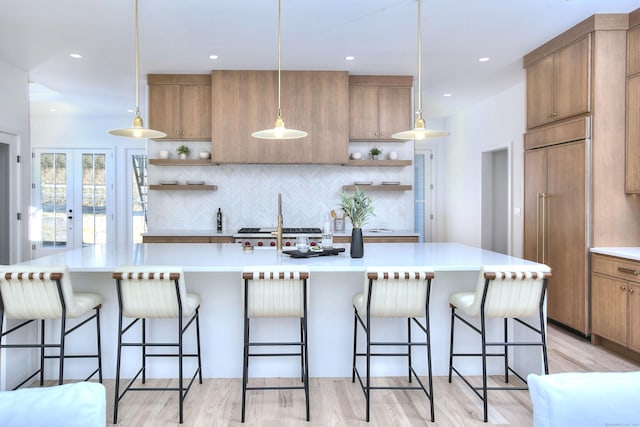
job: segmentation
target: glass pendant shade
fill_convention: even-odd
[[[392,138],[396,139],[411,140],[423,140],[443,137],[449,135],[449,133],[445,131],[427,129],[422,114],[422,99],[421,76],[422,72],[421,59],[421,0],[418,0],[418,56],[418,74],[417,78],[418,82],[418,106],[416,114],[417,115],[413,129],[399,132],[392,134]]]
[[[299,130],[285,128],[285,124],[281,117],[277,117],[274,128],[253,132],[252,135],[253,137],[263,139],[294,139],[306,137],[308,134],[307,132]]]
[[[393,134],[392,138],[396,139],[411,140],[422,140],[438,138],[443,137],[449,135],[449,133],[445,131],[429,129],[426,129],[425,122],[421,115],[416,119],[415,124],[413,129],[405,131],[398,132]]]
[[[166,133],[156,130],[145,128],[141,117],[139,111],[139,55],[138,4],[138,0],[135,0],[135,68],[136,114],[133,120],[132,127],[115,129],[108,131],[109,134],[120,137],[125,137],[143,139],[156,139],[165,137]]]
[[[284,139],[297,139],[305,137],[309,134],[305,131],[285,128],[284,121],[281,116],[281,62],[280,35],[281,31],[280,27],[281,17],[281,1],[278,0],[278,24],[277,33],[278,44],[277,48],[278,76],[278,96],[277,115],[274,127],[272,128],[254,132],[251,135],[256,138],[263,139],[273,139],[277,140]]]
[[[108,131],[109,134],[120,137],[141,138],[156,139],[165,137],[166,133],[148,128],[144,128],[142,119],[138,112],[135,117],[131,128],[123,128],[115,129]]]

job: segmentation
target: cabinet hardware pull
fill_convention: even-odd
[[[633,288],[629,288],[629,292],[632,293],[634,292],[634,289]]]
[[[622,273],[632,274],[636,276],[640,275],[640,270],[638,270],[622,267],[618,267],[618,269],[617,270]]]
[[[626,291],[626,287],[624,286],[620,286],[620,289],[624,291],[625,289]]]

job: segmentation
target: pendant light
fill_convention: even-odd
[[[136,101],[135,117],[131,128],[123,128],[110,130],[108,133],[115,136],[134,138],[162,138],[166,136],[166,133],[144,127],[142,117],[141,119],[139,108],[139,91],[139,50],[138,7],[138,0],[135,0],[135,79]]]
[[[407,140],[423,140],[443,137],[448,135],[449,133],[445,131],[426,129],[425,121],[422,114],[422,100],[421,75],[422,71],[421,60],[421,0],[418,0],[418,77],[417,75],[418,83],[418,108],[416,112],[416,116],[414,128],[410,130],[398,132],[393,134],[391,138]]]
[[[277,49],[277,57],[278,67],[277,76],[278,80],[277,109],[277,115],[274,128],[253,132],[251,136],[261,139],[294,139],[306,137],[308,133],[304,131],[285,128],[285,125],[281,115],[281,50],[280,46],[281,22],[281,0],[278,0],[278,16],[277,39],[278,44]]]

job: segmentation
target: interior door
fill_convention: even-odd
[[[586,317],[587,302],[586,287],[586,264],[587,260],[586,237],[586,200],[585,141],[573,143],[563,144],[547,149],[547,195],[545,202],[547,222],[545,228],[546,251],[544,261],[552,268],[553,278],[549,281],[548,298],[548,317],[582,332],[587,332]]]
[[[57,252],[93,244],[107,244],[115,233],[114,217],[113,178],[111,171],[112,155],[110,150],[80,149],[35,149],[34,153],[32,197],[31,232],[32,249],[36,258]]]

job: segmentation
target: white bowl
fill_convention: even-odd
[[[200,158],[203,159],[208,159],[210,157],[210,153],[208,152],[200,152],[199,155]]]
[[[358,152],[355,152],[351,154],[351,158],[354,160],[358,160],[361,159],[362,155],[362,154]]]

